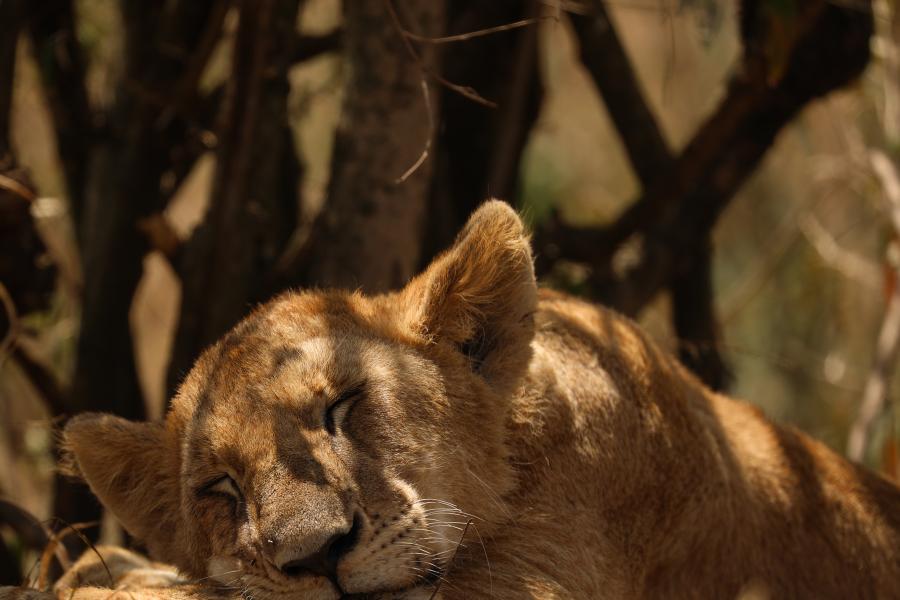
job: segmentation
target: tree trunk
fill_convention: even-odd
[[[419,159],[434,133],[431,124],[439,103],[439,95],[433,87],[425,99],[422,87],[436,63],[433,48],[424,47],[420,64],[412,55],[391,16],[386,1],[345,2],[345,45],[350,71],[342,117],[337,134],[328,197],[317,227],[309,256],[307,282],[316,285],[363,289],[369,292],[379,292],[402,285],[416,272],[421,248],[421,234],[434,160],[430,156],[402,182],[397,181]],[[444,3],[440,0],[411,0],[403,3],[402,25],[418,35],[435,36],[442,34],[444,22]]]
[[[489,108],[458,94],[446,94],[441,107],[441,116],[435,156],[435,175],[430,192],[430,204],[424,244],[420,265],[426,264],[436,253],[449,246],[456,234],[477,206],[491,195],[515,203],[521,155],[539,111],[543,94],[539,73],[537,40],[539,27],[535,24],[523,28],[474,38],[443,46],[441,58],[443,74],[448,80],[473,87],[479,94],[497,104],[496,108]],[[518,21],[538,14],[538,4],[525,0],[499,0],[491,2],[467,0],[448,4],[447,35],[457,35]]]
[[[296,224],[298,168],[287,121],[288,70],[299,0],[244,0],[240,5],[240,19],[224,113],[218,134],[217,163],[209,212],[185,249],[182,267],[183,294],[180,318],[168,376],[169,391],[173,392],[202,349],[213,342],[245,315],[252,303],[261,300],[265,278]]]
[[[139,220],[163,209],[160,181],[169,164],[169,148],[184,139],[188,125],[175,104],[186,80],[194,50],[206,38],[196,35],[225,13],[221,0],[184,0],[170,7],[163,18],[148,5],[124,3],[123,18],[127,30],[125,71],[116,102],[105,117],[105,137],[92,144],[80,139],[82,146],[68,154],[82,152],[89,156],[80,230],[84,283],[77,358],[67,406],[70,415],[85,411],[111,412],[132,419],[144,418],[145,408],[136,370],[129,316],[133,295],[142,274],[143,259],[149,246],[138,229]],[[58,476],[54,515],[68,522],[96,520],[101,509],[85,487]],[[61,95],[67,90],[55,88],[57,82],[45,76],[45,86]]]

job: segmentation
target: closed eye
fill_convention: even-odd
[[[324,424],[326,429],[331,435],[335,435],[338,429],[345,420],[349,412],[357,401],[362,398],[364,391],[361,385],[352,388],[343,393],[334,401],[330,404],[326,410],[324,418]]]
[[[225,474],[216,478],[201,486],[197,491],[198,496],[208,496],[212,495],[227,496],[239,501],[243,498],[235,481],[229,475]]]

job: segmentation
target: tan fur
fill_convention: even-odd
[[[202,355],[182,385],[164,425],[127,422],[110,416],[82,415],[66,426],[65,439],[76,470],[132,534],[144,541],[155,558],[176,564],[191,579],[213,578],[224,586],[217,592],[260,599],[364,597],[430,598],[436,585],[442,598],[900,598],[900,492],[894,485],[850,463],[799,432],[771,424],[754,407],[711,393],[624,317],[562,295],[536,289],[527,237],[516,214],[495,200],[478,209],[451,249],[401,291],[377,297],[334,291],[289,293],[263,306]],[[353,531],[357,539],[329,577],[290,567],[337,536]],[[328,405],[354,389],[358,393],[334,410],[334,435],[326,429]],[[194,593],[176,586],[168,598]]]

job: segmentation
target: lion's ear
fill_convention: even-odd
[[[421,332],[434,339],[448,341],[469,357],[473,368],[497,385],[510,384],[517,380],[528,360],[530,343],[534,333],[533,316],[536,304],[536,285],[529,239],[522,222],[514,210],[503,202],[492,199],[474,212],[451,248],[439,257],[403,291],[409,305],[414,305],[415,321]]]
[[[108,414],[87,413],[72,418],[63,430],[63,471],[83,479],[106,508],[110,509],[129,533],[145,543],[155,558],[179,564],[182,553],[177,534],[183,529],[180,525],[180,492],[177,448],[172,448],[164,425],[160,423],[133,422]]]

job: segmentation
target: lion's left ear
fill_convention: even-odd
[[[537,290],[529,241],[524,225],[514,210],[503,202],[492,199],[475,211],[451,248],[433,261],[429,267],[403,290],[407,306],[414,306],[415,322],[421,333],[434,339],[448,341],[469,357],[472,367],[497,386],[513,385],[518,379],[530,355],[530,345],[534,332],[533,314],[535,310]]]
[[[179,535],[181,531],[179,470],[177,449],[171,445],[163,423],[133,422],[109,414],[87,413],[71,418],[63,431],[63,470],[84,480],[105,507],[111,510],[127,531],[145,544],[156,559],[181,565],[183,548]]]

